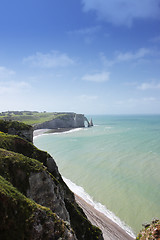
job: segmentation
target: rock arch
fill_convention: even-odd
[[[84,124],[86,122],[88,124],[88,128],[89,127],[93,126],[92,118],[90,122],[88,120],[84,115]]]

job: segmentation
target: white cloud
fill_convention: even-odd
[[[78,97],[80,101],[88,102],[89,101],[97,100],[98,98],[98,96],[90,95],[81,95]]]
[[[101,28],[101,26],[96,26],[92,27],[84,28],[73,31],[70,31],[67,33],[71,34],[84,35],[91,35],[97,33]]]
[[[3,66],[0,66],[0,80],[8,79],[8,78],[13,76],[15,73],[14,71],[7,68]]]
[[[107,59],[107,58],[104,53],[101,52],[100,55],[100,59],[103,65],[109,67],[110,67],[115,64],[115,60],[111,60]]]
[[[150,41],[154,43],[160,43],[160,36],[159,36],[152,38]]]
[[[119,100],[115,102],[117,105],[121,105],[125,104],[125,101],[123,100]]]
[[[0,95],[5,94],[10,94],[14,93],[14,94],[22,91],[23,90],[27,91],[26,90],[31,87],[30,86],[27,82],[22,81],[20,82],[10,81],[8,82],[0,82]]]
[[[47,53],[45,54],[38,52],[34,55],[26,57],[23,61],[24,63],[28,63],[35,67],[48,68],[65,67],[72,65],[75,63],[73,59],[71,59],[68,55],[64,53],[60,53],[56,51],[52,51],[51,53]]]
[[[110,73],[108,72],[100,72],[102,73],[91,74],[87,74],[82,77],[82,80],[94,82],[105,82],[109,80]]]
[[[156,52],[156,53],[152,50],[148,48],[141,48],[137,50],[138,51],[132,52],[130,51],[122,53],[123,52],[115,52],[115,57],[112,59],[111,60],[107,59],[107,57],[103,54],[105,53],[100,53],[100,58],[103,64],[104,65],[110,67],[114,65],[115,64],[123,62],[135,61],[142,60],[146,59],[147,56],[151,56],[159,53]]]
[[[152,53],[153,52],[149,49],[145,48],[141,48],[134,53],[130,52],[122,53],[117,53],[117,55],[115,61],[117,62],[128,61],[135,60],[143,58],[148,55]]]
[[[132,98],[128,99],[128,102],[132,104],[140,104],[152,102],[156,101],[156,98],[154,97],[145,97],[141,98]]]
[[[160,83],[156,83],[150,82],[152,83],[145,82],[143,83],[137,87],[138,89],[143,90],[156,89],[160,89]]]
[[[115,25],[125,25],[130,27],[135,19],[145,19],[149,18],[154,19],[160,19],[160,8],[159,3],[160,5],[160,0],[82,0],[83,6],[84,11],[86,12],[91,10],[96,12],[97,15],[99,20],[101,20],[109,22]]]
[[[127,86],[137,86],[137,82],[125,82],[124,85]]]
[[[145,97],[141,98],[131,98],[124,100],[119,100],[115,102],[117,105],[124,105],[125,107],[126,103],[128,106],[128,104],[130,105],[134,105],[138,106],[136,105],[141,104],[151,103],[156,101],[156,98],[154,97]]]
[[[96,34],[100,31],[101,27],[102,26],[96,26],[92,27],[84,28],[72,31],[69,31],[68,34],[75,36],[82,37],[82,39],[83,39],[85,43],[89,44],[94,40],[95,34]]]
[[[156,98],[154,97],[147,97],[142,99],[144,100],[142,101],[147,102],[151,102],[156,101]]]

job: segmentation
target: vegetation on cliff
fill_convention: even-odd
[[[21,122],[15,121],[8,121],[1,119],[0,120],[0,131],[5,133],[17,135],[23,138],[28,141],[33,142],[33,127],[29,125],[27,125]]]
[[[8,130],[12,128],[16,130],[28,130],[32,127],[28,125],[23,123],[23,122],[20,123],[16,121],[5,121],[2,119],[0,119],[0,131],[7,133],[8,133]]]
[[[10,121],[17,121],[22,122],[26,124],[33,125],[31,126],[35,129],[40,129],[42,128],[47,129],[47,128],[51,129],[66,128],[70,128],[85,127],[84,121],[85,122],[86,121],[89,127],[91,126],[87,118],[82,114],[77,114],[73,112],[45,112],[25,111],[7,111],[9,112],[4,112],[0,113],[0,120]]]
[[[32,143],[28,142],[24,139],[18,136],[6,134],[1,132],[0,135],[0,148],[4,148],[4,149],[19,153],[20,153],[26,156],[31,158],[36,159],[44,164],[46,164],[47,158],[51,156],[46,152],[42,151],[35,147]]]
[[[56,214],[53,213],[50,209],[37,204],[33,201],[27,198],[22,194],[7,181],[2,177],[0,175],[0,222],[1,220],[0,229],[0,239],[10,240],[11,239],[15,240],[19,239],[19,240],[23,239],[25,240],[59,239],[59,238],[66,239],[75,239],[73,232],[65,222],[58,218]]]
[[[26,192],[29,187],[29,176],[32,171],[32,173],[42,171],[44,170],[43,164],[38,161],[34,159],[29,158],[21,154],[15,153],[11,151],[3,150],[5,149],[0,149],[0,175],[13,184],[19,191],[25,195],[26,195]]]
[[[144,229],[142,230],[141,231],[138,235],[136,239],[137,240],[146,240],[146,239],[150,240],[154,240],[158,239],[156,240],[160,239],[160,221],[158,220],[153,220],[151,224],[146,224]]]
[[[52,120],[52,119],[59,118],[59,117],[67,115],[67,113],[61,113],[51,112],[47,112],[27,111],[7,111],[9,112],[4,112],[0,113],[0,119],[6,120],[19,121],[24,123],[27,124],[31,125],[41,123]]]
[[[22,138],[21,137],[0,132],[0,182],[1,186],[0,199],[0,207],[2,223],[0,229],[0,239],[57,239],[60,237],[63,239],[103,239],[101,231],[90,223],[82,210],[75,201],[74,195],[64,183],[53,158],[49,154],[38,149],[31,143]],[[69,219],[67,225],[62,219],[66,218],[67,220],[69,215]],[[11,237],[16,230],[17,234],[15,238]],[[48,223],[53,229],[48,230]],[[49,209],[45,209],[46,205]],[[36,197],[34,194],[36,191]],[[28,199],[29,196],[32,199]]]

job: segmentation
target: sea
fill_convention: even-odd
[[[37,147],[50,153],[57,163],[59,170],[65,181],[71,189],[98,210],[106,215],[115,222],[133,237],[142,229],[142,224],[150,222],[155,218],[160,218],[160,115],[92,115],[87,118],[92,117],[94,126],[89,128],[82,128],[74,129],[70,131],[62,133],[54,133],[44,134],[34,138],[34,143]]]

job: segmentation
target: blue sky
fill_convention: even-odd
[[[48,0],[1,0],[0,11],[0,111],[15,110],[62,111],[73,111],[78,113],[93,114],[160,114],[160,0]]]

